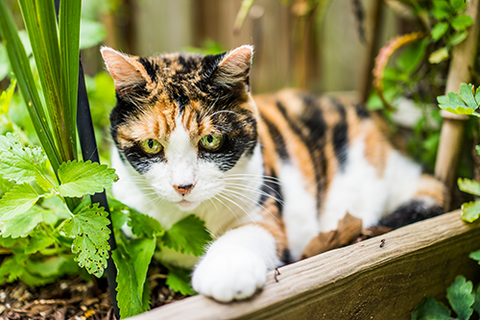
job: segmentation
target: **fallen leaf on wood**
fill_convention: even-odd
[[[317,237],[313,238],[301,255],[301,259],[303,259],[334,249],[347,245],[362,234],[362,220],[353,216],[348,213],[346,213],[345,217],[338,222],[337,230],[333,230],[329,232],[322,232]]]

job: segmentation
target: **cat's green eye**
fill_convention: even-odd
[[[157,140],[153,139],[147,139],[149,140],[145,140],[140,143],[141,148],[147,153],[152,154],[156,154],[163,150],[163,146]]]
[[[212,135],[207,135],[201,138],[199,144],[203,149],[210,151],[214,151],[220,148],[222,145],[224,141],[224,136],[220,134],[210,134]]]

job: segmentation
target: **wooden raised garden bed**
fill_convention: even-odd
[[[446,289],[460,273],[476,283],[480,277],[479,267],[476,262],[467,257],[470,252],[480,248],[480,222],[468,224],[460,220],[460,212],[457,210],[434,218],[410,225],[380,236],[353,245],[324,253],[296,263],[279,268],[280,274],[275,277],[275,271],[269,272],[264,289],[250,300],[228,304],[218,303],[203,296],[195,296],[163,306],[132,318],[140,320],[151,319],[347,319],[410,319],[412,310],[426,297],[432,296],[444,302]]]

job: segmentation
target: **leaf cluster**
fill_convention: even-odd
[[[442,39],[445,45],[430,54],[429,59],[429,63],[438,63],[450,57],[449,52],[452,48],[465,40],[468,34],[467,28],[471,26],[474,21],[470,16],[461,13],[466,9],[466,1],[460,0],[440,0],[442,1],[432,1],[433,7],[430,11],[433,17],[434,26],[431,30],[431,38],[435,43]]]
[[[117,280],[117,297],[122,318],[135,315],[149,309],[150,294],[146,278],[149,265],[155,253],[167,247],[179,252],[199,256],[204,253],[204,249],[211,239],[209,232],[205,229],[205,223],[192,214],[174,224],[170,229],[165,230],[158,221],[129,207],[114,199],[110,199],[112,219],[118,247],[113,253],[113,258],[118,271]],[[170,266],[164,263],[169,270],[169,275],[165,283],[172,289],[185,295],[191,295],[195,294],[190,284],[190,270]],[[133,235],[130,240],[119,230],[126,225],[129,227]]]
[[[480,118],[480,113],[476,112],[479,106],[480,102],[480,92],[477,87],[477,91],[472,84],[461,83],[459,93],[452,92],[448,92],[448,94],[437,97],[437,99],[440,108],[447,111],[455,114],[466,115],[474,115]]]
[[[474,311],[480,316],[480,285],[474,286],[472,282],[467,280],[464,276],[458,275],[453,282],[447,289],[447,293],[446,298],[450,305],[451,309],[432,297],[424,299],[413,311],[411,319],[414,320],[425,320],[429,319],[442,320],[466,320],[470,319]],[[471,253],[469,257],[480,263],[480,250]],[[452,309],[456,316],[456,317],[452,315]]]
[[[105,269],[109,251],[108,239],[110,232],[108,226],[109,222],[103,209],[97,205],[80,204],[75,211],[71,212],[66,205],[66,198],[77,197],[102,191],[117,179],[114,169],[95,163],[79,161],[72,161],[62,164],[59,169],[58,181],[48,165],[47,157],[41,148],[25,146],[20,143],[18,136],[8,133],[4,136],[0,136],[0,158],[1,184],[6,190],[0,200],[0,237],[12,240],[7,247],[12,249],[20,265],[27,264],[28,255],[53,247],[53,253],[64,253],[71,247],[79,266],[85,267],[88,272],[100,277]],[[8,271],[14,274],[19,271],[8,268],[8,259],[1,265],[5,276]],[[57,203],[53,206],[49,205],[52,198],[57,198]],[[8,276],[10,281],[16,280],[16,276]],[[19,237],[22,241],[13,241]]]

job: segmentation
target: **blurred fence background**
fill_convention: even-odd
[[[329,1],[295,0],[256,0],[250,10],[241,29],[234,32],[235,19],[242,5],[242,0],[115,0],[99,16],[107,31],[104,43],[124,52],[137,55],[148,55],[185,50],[194,47],[216,47],[228,50],[243,44],[253,44],[255,48],[254,67],[252,71],[252,89],[254,93],[273,91],[286,87],[298,87],[317,92],[346,91],[365,91],[372,67],[371,63],[379,48],[392,36],[398,33],[399,20],[389,7],[379,0],[333,0]],[[102,67],[96,47],[84,54],[88,57],[88,70],[92,75]]]

